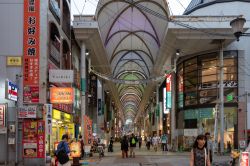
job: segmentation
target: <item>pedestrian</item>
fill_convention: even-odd
[[[146,142],[147,150],[150,150],[151,140],[151,136],[150,135],[146,138]]]
[[[113,141],[114,143],[113,138],[112,136],[110,139],[108,150],[108,152],[113,152]]]
[[[122,158],[126,157],[127,159],[128,155],[128,148],[129,144],[128,146],[128,140],[126,135],[125,134],[121,140],[121,146],[122,154]]]
[[[81,135],[79,135],[79,140],[81,147],[81,158],[83,158],[85,153],[84,150],[84,142]]]
[[[157,148],[159,141],[159,139],[156,134],[155,134],[153,138],[152,139],[152,144],[156,153],[157,150]]]
[[[162,151],[167,151],[168,150],[167,147],[167,142],[168,144],[167,139],[167,135],[165,134],[163,134],[161,138],[161,142],[162,146],[161,144],[162,148]]]
[[[229,140],[227,143],[227,149],[228,153],[231,153],[231,147],[232,149],[231,145],[231,142]]]
[[[68,134],[64,134],[62,137],[62,141],[60,141],[59,145],[58,143],[56,154],[59,162],[58,166],[71,166],[71,164],[69,160],[70,151],[68,143],[69,139]]]
[[[209,153],[210,162],[212,165],[213,153],[213,145],[210,135],[210,133],[208,132],[206,133],[205,134],[207,141],[207,149]]]
[[[131,135],[129,143],[130,143],[130,157],[135,157],[135,151],[137,140],[137,139],[133,133],[131,134],[133,135]]]
[[[199,135],[197,136],[192,149],[191,152],[190,162],[190,166],[211,166],[209,157],[209,153],[206,148],[207,145],[206,140],[206,136],[204,135]]]
[[[142,137],[139,135],[138,137],[139,149],[141,148],[142,141]]]

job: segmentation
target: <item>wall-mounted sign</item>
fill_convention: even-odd
[[[59,110],[53,109],[53,117],[52,115],[53,119],[60,120],[61,120],[61,112]]]
[[[60,83],[73,83],[74,79],[74,75],[73,70],[64,70],[50,69],[49,72],[49,82]]]
[[[73,88],[71,88],[54,87],[50,88],[50,99],[51,103],[57,103],[72,104],[74,101],[74,92]]]
[[[23,23],[23,76],[23,81],[24,91],[23,95],[24,103],[28,104],[39,103],[39,67],[40,47],[40,1],[36,0],[37,1],[31,0],[26,0],[24,1],[23,10],[24,11],[23,18],[24,16]],[[36,92],[32,92],[32,89],[36,89],[37,93]]]
[[[46,124],[45,122],[46,130],[46,134],[52,134],[52,104],[45,104],[44,106],[46,117]]]
[[[6,127],[6,120],[5,122],[6,118],[6,104],[0,104],[0,128],[2,128]]]
[[[17,85],[8,80],[6,80],[5,83],[5,92],[6,90],[5,94],[5,98],[9,100],[17,101],[18,95],[18,89]]]
[[[8,56],[6,60],[7,60],[7,66],[22,66],[22,57],[20,56]]]
[[[19,113],[18,111],[19,117],[20,118],[36,118],[37,116],[37,110],[38,112],[37,108],[39,107],[35,106],[29,105],[31,106],[23,106],[19,108]]]
[[[45,122],[41,120],[37,121],[25,120],[23,123],[23,157],[26,158],[45,158]]]
[[[198,129],[184,129],[184,136],[191,136],[194,137],[192,136],[196,137],[198,134]]]

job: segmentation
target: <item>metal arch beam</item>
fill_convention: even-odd
[[[135,76],[139,79],[145,78],[143,76],[138,73],[133,74],[131,73],[122,73],[124,74],[120,75],[120,77],[115,77],[121,79],[126,79],[127,76],[131,75]],[[140,78],[141,75],[142,78]]]
[[[118,78],[122,75],[128,73],[135,73],[141,75],[145,80],[147,78],[144,73],[141,72],[136,70],[126,70],[128,71],[124,71],[117,74],[118,75],[114,77]]]
[[[122,88],[124,89],[120,89],[122,90],[118,92],[120,93],[118,94],[122,95],[128,92],[132,92],[130,91],[128,90],[132,90],[135,94],[136,92],[142,99],[143,93],[140,92],[142,91],[138,91],[138,89],[134,87],[130,87],[126,89]]]
[[[114,0],[110,1],[104,4],[100,9],[97,14],[97,18],[99,18],[99,16],[103,9],[108,5],[112,3],[118,2],[122,2],[130,4],[129,5],[121,11],[118,15],[114,20],[114,21],[110,27],[110,28],[105,39],[105,42],[108,37],[113,26],[118,19],[126,10],[132,6],[138,9],[144,16],[148,21],[150,24],[156,36],[157,40],[159,40],[159,38],[155,29],[155,28],[150,20],[144,12],[137,6],[136,5],[143,2],[147,2],[155,4],[157,6],[162,9],[162,10],[165,14],[167,18],[168,16],[168,14],[162,6],[158,3],[154,1],[148,0],[141,0],[134,2],[129,2],[122,0]]]
[[[119,84],[118,87],[118,91],[121,91],[121,89],[130,87],[134,87],[133,86],[140,90],[143,94],[145,92],[143,90],[146,88],[142,86],[144,85],[125,85]],[[121,87],[122,86],[124,87]]]
[[[124,51],[126,51],[126,53],[124,53],[120,59],[121,59],[128,54],[128,53],[133,52],[137,55],[142,59],[141,54],[137,53],[140,52],[144,53],[147,57],[148,55],[148,57],[153,65],[154,63],[154,62],[152,54],[150,55],[146,52],[143,50],[138,50],[140,49],[136,50],[122,49],[124,50],[120,50],[111,56],[111,60],[110,58],[109,63],[111,64],[114,58],[120,53]],[[119,64],[119,61],[118,62]]]
[[[138,101],[141,101],[141,99],[139,95],[135,93],[125,93],[127,94],[123,94],[120,99],[120,101],[122,101],[123,103],[124,99],[123,101],[124,97],[127,98],[128,96],[132,96],[140,100]]]
[[[142,70],[146,73],[142,66],[136,62],[132,60],[129,60],[123,64],[120,68],[121,68],[126,64],[130,62],[136,63]],[[150,72],[148,67],[145,63],[148,73],[150,74]],[[115,73],[116,67],[113,71],[113,75],[115,75]]]
[[[116,51],[119,46],[125,39],[131,35],[133,35],[137,37],[138,37],[138,39],[142,41],[142,42],[145,46],[149,52],[150,54],[151,55],[152,55],[151,51],[148,46],[148,44],[146,44],[146,43],[139,35],[135,34],[134,34],[128,33],[130,34],[125,35],[118,43],[114,49],[112,54],[111,57],[113,57]]]
[[[131,32],[132,31],[126,30],[119,30],[121,31],[117,31],[108,37],[108,40],[107,38],[104,45],[106,46],[109,42],[112,37],[119,33],[128,32],[126,33],[131,33],[135,34],[140,32],[145,33],[152,37],[155,41],[157,44],[159,48],[160,46],[160,41],[156,39],[156,37],[152,35],[152,34],[147,31],[139,30]]]
[[[115,65],[114,70],[115,71],[118,66],[120,62],[124,61],[128,61],[123,64],[125,64],[129,62],[133,62],[137,64],[141,67],[143,67],[135,61],[138,61],[133,59],[132,59],[130,60],[124,60],[120,61]],[[143,62],[147,68],[147,69],[150,75],[149,69],[146,62],[142,59]],[[123,65],[122,64],[122,66],[123,66]],[[144,70],[143,69],[143,71],[144,71]],[[114,74],[114,73],[113,72],[113,74]]]
[[[137,90],[137,92],[138,90],[140,94],[143,94],[143,92],[139,86],[135,87],[137,86],[129,86],[127,87],[125,86],[123,87],[117,92],[120,93],[124,91],[124,89],[128,89],[132,88]]]
[[[136,105],[137,107],[138,105],[138,108],[140,103],[135,102],[137,101],[131,100],[126,100],[126,103],[132,102],[130,103],[135,103]]]

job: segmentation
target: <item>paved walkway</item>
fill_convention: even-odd
[[[99,158],[97,153],[95,153],[93,157],[85,159],[86,160],[81,160],[82,165],[91,166],[189,166],[189,164],[190,152],[162,152],[160,149],[156,152],[152,150],[152,149],[148,151],[145,146],[140,149],[137,147],[135,151],[137,157],[133,158],[123,158],[121,157],[120,144],[115,143],[114,148],[114,152],[107,152],[107,148],[105,152],[105,157]],[[213,165],[219,165],[217,166],[227,165],[229,164],[225,164],[231,159],[228,155],[223,156],[219,156],[215,155],[214,157],[214,161],[215,161]]]

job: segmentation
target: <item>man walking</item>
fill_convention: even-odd
[[[135,151],[137,139],[133,133],[132,134],[129,141],[130,143],[130,157],[135,157]]]
[[[161,138],[162,147],[162,151],[167,151],[167,138],[166,134],[163,134]]]

